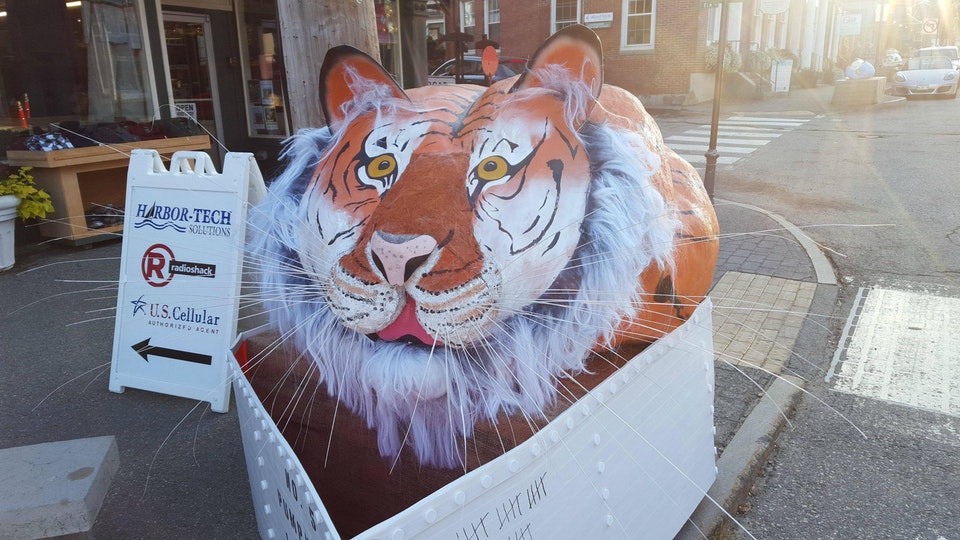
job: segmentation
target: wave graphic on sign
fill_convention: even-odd
[[[143,227],[148,226],[156,230],[163,230],[168,228],[172,228],[179,232],[183,233],[186,232],[186,227],[179,225],[170,221],[165,222],[161,224],[157,224],[151,220],[144,220],[134,224],[134,228],[138,229]]]

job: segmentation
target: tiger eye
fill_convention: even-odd
[[[372,160],[367,166],[367,174],[372,178],[381,178],[392,174],[396,168],[396,160],[391,154],[384,154]]]
[[[491,156],[482,160],[477,167],[477,174],[480,179],[486,181],[494,181],[502,178],[508,174],[509,165],[503,157],[499,156]]]

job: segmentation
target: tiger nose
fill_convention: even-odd
[[[378,268],[389,284],[396,286],[401,286],[408,280],[416,270],[424,264],[437,246],[437,241],[429,235],[396,235],[377,231],[370,240],[371,255],[374,265]]]

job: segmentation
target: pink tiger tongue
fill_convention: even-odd
[[[416,303],[408,294],[405,304],[396,320],[376,334],[379,338],[388,341],[396,341],[406,336],[411,336],[417,339],[425,345],[433,345],[442,346],[443,343],[429,335],[416,318]]]

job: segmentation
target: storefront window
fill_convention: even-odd
[[[396,0],[375,0],[374,4],[377,26],[381,63],[386,70],[391,73],[396,80],[402,84],[402,60],[399,33],[399,9]]]
[[[284,78],[283,57],[278,26],[275,0],[245,0],[243,8],[243,16],[247,53],[245,61],[248,108],[248,127],[250,136],[270,136],[285,137],[289,135],[289,123],[285,106],[287,101]]]
[[[150,68],[143,28],[142,2],[135,0],[0,0],[0,102],[5,106],[0,113],[0,127],[5,134],[27,127],[48,128],[51,123],[78,126],[82,122],[97,123],[127,121],[142,122],[154,117],[156,106],[150,78]]]

